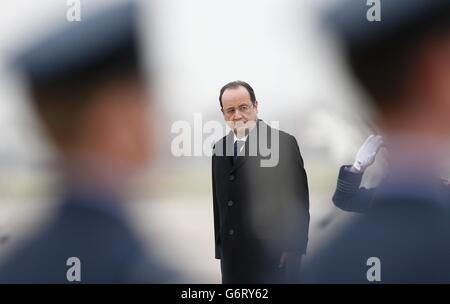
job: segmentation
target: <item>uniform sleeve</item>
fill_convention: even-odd
[[[340,167],[340,171],[338,176],[336,189],[334,194],[332,200],[335,206],[345,211],[355,212],[362,213],[366,212],[370,207],[374,191],[374,189],[367,189],[360,186],[362,178],[363,173],[357,173],[349,171],[350,165]]]

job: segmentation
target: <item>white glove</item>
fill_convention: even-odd
[[[357,153],[356,158],[351,170],[361,173],[368,167],[374,163],[376,155],[383,144],[382,136],[378,135],[370,135],[366,140]]]

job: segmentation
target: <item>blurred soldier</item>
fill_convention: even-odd
[[[68,258],[75,257],[81,262],[79,277],[83,283],[165,282],[168,278],[155,260],[148,257],[138,240],[126,223],[122,205],[129,179],[148,162],[151,136],[149,128],[150,111],[145,94],[145,82],[139,61],[138,53],[135,4],[127,3],[69,25],[31,48],[20,57],[17,64],[29,81],[33,106],[61,157],[61,169],[64,180],[59,210],[53,220],[13,254],[0,271],[0,283],[63,283],[69,280],[68,274],[70,266],[77,265]],[[76,277],[76,272],[69,275]]]
[[[221,260],[222,283],[281,283],[298,281],[300,269],[301,257],[306,252],[309,224],[309,197],[306,172],[296,139],[291,135],[272,128],[258,118],[258,104],[252,87],[246,82],[237,81],[226,84],[221,90],[219,100],[224,118],[233,131],[216,143],[212,160],[212,174],[215,240],[215,257]],[[263,162],[269,156],[274,162]],[[263,149],[270,148],[270,152]]]
[[[382,3],[381,22],[369,22],[366,17],[367,7],[365,1],[343,1],[327,18],[343,44],[352,73],[370,96],[372,104],[378,112],[377,122],[383,132],[385,141],[389,143],[389,174],[378,187],[371,203],[370,211],[349,223],[325,244],[321,250],[313,254],[308,269],[308,282],[356,282],[413,283],[450,282],[450,240],[448,210],[448,193],[442,186],[440,172],[447,153],[450,130],[450,40],[450,0],[390,0]]]

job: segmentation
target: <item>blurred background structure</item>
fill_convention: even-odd
[[[223,123],[218,98],[220,87],[230,81],[240,79],[248,82],[254,87],[259,106],[259,117],[268,122],[277,121],[281,129],[296,136],[304,159],[309,181],[311,222],[308,253],[312,253],[335,227],[336,219],[347,215],[333,206],[331,200],[339,167],[353,162],[355,153],[368,134],[375,132],[370,123],[373,113],[358,101],[366,96],[356,88],[344,69],[340,57],[339,47],[328,34],[323,31],[319,18],[321,11],[337,1],[325,0],[249,0],[245,1],[229,0],[150,0],[144,2],[145,8],[142,12],[142,36],[144,49],[148,50],[148,70],[152,72],[152,87],[158,113],[156,157],[130,194],[129,215],[143,239],[150,238],[158,241],[157,252],[167,263],[180,270],[190,283],[220,283],[220,264],[214,257],[211,180],[211,161],[208,155],[175,157],[171,152],[171,141],[178,135],[171,132],[171,126],[178,121],[187,121],[192,129],[192,150],[199,137],[207,138],[208,134],[194,128],[194,117],[200,113],[204,122],[214,120]],[[53,213],[51,198],[58,189],[58,179],[52,172],[54,153],[32,113],[20,76],[11,72],[8,66],[9,61],[15,54],[58,23],[68,22],[66,16],[69,7],[64,0],[17,0],[3,3],[0,12],[0,260],[12,251],[18,243]],[[123,0],[81,0],[81,19],[87,13]],[[382,164],[373,166],[365,177],[364,185],[376,184],[377,170]]]

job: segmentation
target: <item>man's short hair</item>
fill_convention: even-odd
[[[224,92],[228,89],[234,89],[240,87],[240,86],[245,88],[248,92],[253,105],[257,104],[256,103],[256,97],[253,89],[248,83],[243,81],[238,80],[236,81],[230,82],[225,85],[221,88],[219,98],[220,106],[223,107],[222,102],[222,97]]]

